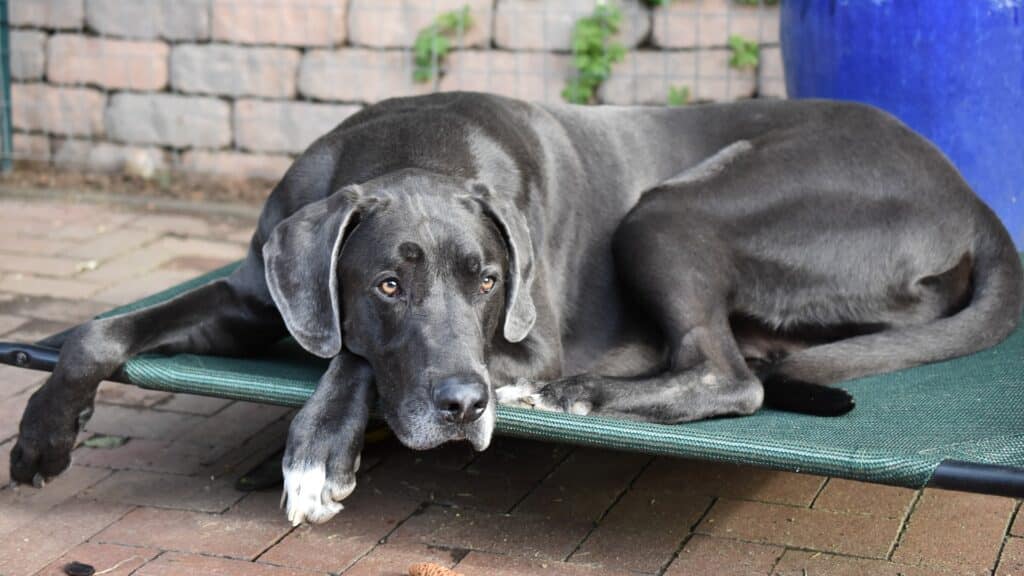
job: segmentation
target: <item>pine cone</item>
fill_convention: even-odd
[[[437,564],[431,563],[417,563],[409,567],[409,576],[461,576],[461,575],[447,568]]]

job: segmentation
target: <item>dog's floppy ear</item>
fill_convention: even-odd
[[[509,259],[509,277],[506,281],[506,294],[505,317],[503,332],[505,339],[510,342],[519,342],[526,338],[536,320],[536,311],[531,295],[534,278],[534,255],[532,241],[526,220],[522,214],[511,201],[493,193],[489,187],[481,183],[472,183],[471,188],[473,198],[480,203],[485,214],[495,222],[505,241]]]
[[[267,285],[290,333],[305,350],[324,358],[332,358],[340,352],[342,347],[340,298],[338,286],[338,262],[346,229],[355,221],[361,195],[358,187],[345,187],[322,200],[308,204],[278,224],[262,248]]]

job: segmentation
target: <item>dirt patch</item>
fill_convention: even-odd
[[[11,189],[69,190],[197,201],[238,202],[260,206],[275,184],[271,181],[254,179],[237,179],[165,172],[148,179],[122,173],[110,174],[89,173],[60,170],[48,165],[30,162],[17,162],[13,171],[0,175],[0,186]]]

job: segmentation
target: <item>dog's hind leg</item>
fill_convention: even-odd
[[[45,384],[30,397],[22,418],[18,440],[11,452],[10,463],[11,478],[18,482],[39,484],[67,469],[76,436],[81,426],[91,413],[97,388],[101,381],[109,377],[132,356],[149,352],[172,353],[244,354],[253,348],[272,343],[285,334],[285,328],[261,279],[262,269],[249,260],[229,278],[214,281],[163,303],[117,316],[92,321],[78,327],[64,342],[57,365]]]
[[[667,360],[663,372],[641,377],[612,377],[584,374],[549,382],[522,382],[504,392],[504,401],[529,404],[537,408],[583,414],[597,414],[649,422],[672,423],[696,420],[717,416],[750,414],[761,407],[766,391],[746,363],[729,325],[729,300],[738,277],[729,245],[721,236],[723,229],[707,216],[690,209],[675,210],[645,199],[621,224],[614,241],[616,265],[626,296],[633,299],[651,322],[657,325],[667,345]],[[781,397],[781,407],[818,414],[840,414],[852,409],[852,399],[843,390],[793,383]]]

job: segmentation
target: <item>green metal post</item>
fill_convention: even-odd
[[[0,82],[2,82],[2,108],[0,108],[0,172],[9,172],[13,167],[13,147],[12,124],[11,91],[11,77],[10,66],[11,62],[10,43],[10,23],[8,15],[8,0],[0,0]]]

